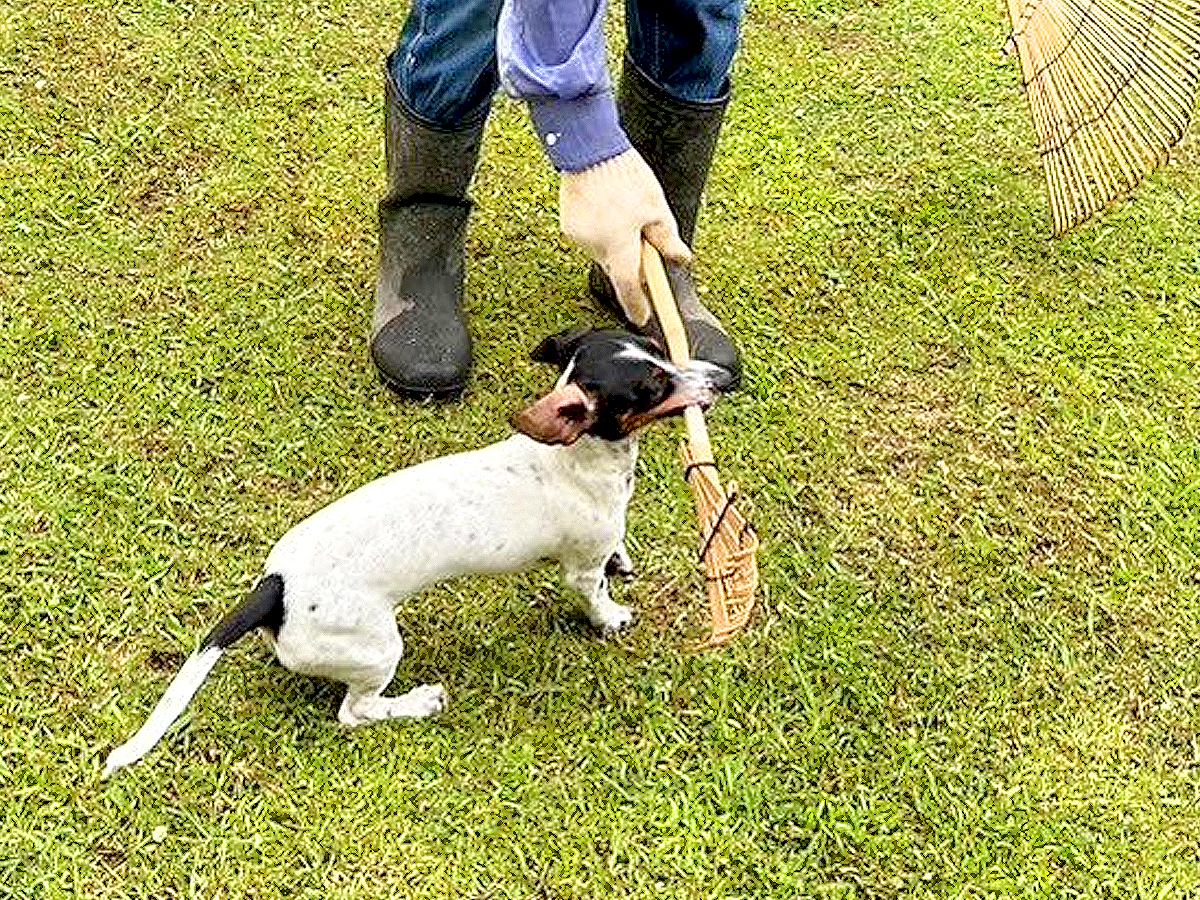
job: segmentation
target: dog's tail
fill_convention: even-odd
[[[271,574],[260,580],[245,602],[226,616],[209,634],[198,649],[183,665],[144,725],[132,738],[112,751],[107,758],[103,777],[107,778],[118,770],[139,760],[154,747],[184,710],[203,683],[225,650],[249,632],[257,628],[267,628],[277,633],[283,621],[284,581],[279,574]]]

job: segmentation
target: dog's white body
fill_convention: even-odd
[[[289,531],[269,554],[264,573],[281,575],[285,585],[285,617],[274,646],[280,662],[293,671],[347,682],[351,690],[339,716],[346,724],[377,717],[356,701],[388,684],[403,650],[393,608],[406,597],[434,583],[460,574],[518,572],[543,559],[560,562],[566,583],[583,596],[589,620],[604,631],[616,631],[630,622],[630,611],[609,598],[605,568],[614,553],[624,560],[623,539],[637,453],[634,439],[614,443],[586,437],[571,446],[546,446],[520,434],[482,449],[435,459],[374,481],[321,510]]]
[[[421,685],[400,696],[383,697],[404,651],[394,614],[395,605],[426,586],[460,574],[515,572],[542,560],[558,561],[567,584],[582,595],[589,620],[607,634],[629,625],[632,611],[610,599],[606,566],[613,557],[624,573],[632,567],[624,547],[625,525],[637,456],[636,438],[613,442],[586,437],[569,446],[546,445],[519,434],[481,449],[439,458],[379,478],[308,517],[285,534],[269,554],[263,573],[283,578],[283,622],[272,641],[278,660],[290,670],[346,683],[347,692],[337,718],[348,727],[389,718],[418,718],[440,713],[448,702],[442,685]],[[105,776],[140,759],[158,742],[194,695],[224,651],[208,645],[188,659],[141,730],[107,757]]]

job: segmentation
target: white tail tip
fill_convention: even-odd
[[[137,761],[141,755],[132,755],[127,749],[126,745],[121,745],[110,753],[106,760],[104,769],[101,778],[105,780],[109,778],[119,770]]]
[[[139,731],[127,741],[113,750],[107,758],[102,778],[108,778],[118,770],[138,761],[155,746],[183,711],[221,655],[221,647],[206,647],[187,660],[170,684],[148,719]]]

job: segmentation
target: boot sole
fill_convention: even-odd
[[[453,402],[461,399],[466,389],[466,382],[448,387],[433,389],[426,387],[418,387],[402,383],[389,377],[376,368],[379,379],[387,389],[402,399],[414,401]]]

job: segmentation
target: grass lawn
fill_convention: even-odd
[[[635,631],[605,644],[579,623],[551,570],[443,585],[399,612],[409,648],[396,682],[444,681],[452,704],[441,720],[344,732],[335,722],[338,689],[282,671],[253,639],[229,654],[176,731],[142,764],[102,784],[102,757],[139,725],[196,639],[253,584],[268,546],[297,519],[392,468],[503,437],[508,414],[551,382],[525,354],[547,332],[604,317],[584,300],[584,261],[557,238],[554,179],[517,104],[499,100],[489,128],[470,241],[470,310],[479,364],[467,402],[451,408],[398,403],[374,379],[365,352],[375,252],[374,207],[382,182],[380,65],[403,15],[382,0],[224,3],[0,0],[0,579],[5,627],[0,634],[0,896],[19,898],[1180,897],[1200,892],[1200,368],[1200,145],[1194,137],[1130,200],[1081,233],[1053,242],[1030,125],[995,0],[762,0],[753,4],[697,253],[708,298],[744,347],[749,386],[710,416],[725,470],[752,500],[762,539],[763,611],[753,631],[719,655],[681,652],[701,613],[690,495],[678,476],[675,427],[646,436],[630,530],[642,578],[620,593],[643,611]]]

